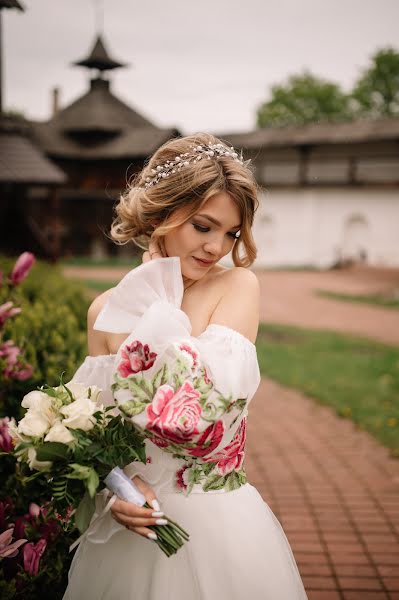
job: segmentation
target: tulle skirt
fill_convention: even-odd
[[[238,489],[224,493],[193,493],[188,496],[172,492],[162,494],[161,509],[183,527],[190,535],[190,540],[174,555],[168,558],[158,547],[156,543],[124,528],[115,522],[110,513],[103,520],[93,542],[86,536],[76,551],[69,574],[69,584],[62,600],[306,600],[307,596],[290,546],[280,523],[254,486],[247,483]]]

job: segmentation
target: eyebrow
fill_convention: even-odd
[[[213,223],[218,226],[222,226],[222,225],[218,220],[211,216],[206,214],[197,214],[197,216],[206,218],[207,219]],[[243,225],[241,224],[234,226],[231,229],[239,228]]]

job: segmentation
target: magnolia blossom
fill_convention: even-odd
[[[27,573],[32,576],[36,576],[38,574],[39,568],[40,559],[44,552],[47,544],[46,540],[42,538],[35,544],[31,542],[27,543],[24,547],[23,554],[24,564],[24,568]]]
[[[10,421],[9,417],[0,418],[0,449],[4,452],[11,452],[13,449],[13,441],[9,429],[9,425]]]
[[[33,254],[29,252],[25,252],[20,255],[15,264],[13,268],[10,276],[10,280],[13,285],[17,285],[25,279],[29,272],[32,266],[35,261],[35,258]]]
[[[0,327],[4,325],[5,321],[10,318],[21,312],[21,308],[13,306],[12,300],[0,305]]]
[[[86,397],[87,398],[80,398],[71,403],[60,408],[60,411],[65,417],[62,422],[64,426],[73,429],[81,429],[85,431],[91,430],[94,426],[96,422],[95,418],[93,416],[94,412],[101,410],[102,407],[97,407],[96,403]]]
[[[21,363],[21,349],[13,343],[12,339],[0,344],[0,358],[3,358],[7,361],[3,373],[5,377],[21,380],[25,380],[31,377],[33,372],[33,367],[30,365]]]
[[[68,444],[75,441],[74,437],[69,430],[61,421],[57,420],[54,424],[50,429],[44,439],[45,442],[58,442]]]
[[[28,540],[24,539],[20,539],[12,543],[12,538],[14,530],[14,527],[12,527],[0,534],[0,558],[8,558],[15,557],[18,553],[18,548],[22,545]]]

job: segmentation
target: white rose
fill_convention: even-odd
[[[52,465],[52,461],[38,461],[36,458],[36,454],[37,456],[36,450],[32,447],[28,449],[28,462],[29,466],[32,470],[35,469],[41,471],[47,470],[51,469]]]
[[[87,387],[89,386],[76,382],[71,382],[65,384],[72,394],[75,400],[84,399],[88,398],[94,402],[96,402],[99,395],[103,390],[94,385]]]
[[[8,431],[10,435],[14,442],[14,446],[18,445],[21,442],[27,442],[31,440],[26,436],[22,435],[20,431],[18,429],[18,425],[16,422],[14,417],[12,417],[9,422],[8,425]]]
[[[94,402],[87,398],[81,398],[61,408],[59,411],[67,417],[62,422],[64,426],[74,429],[81,429],[85,431],[88,431],[93,428],[96,421],[92,414],[98,410],[98,408]]]
[[[57,409],[54,407],[53,402],[51,397],[44,393],[39,391],[32,391],[25,396],[21,404],[24,408],[28,408],[30,412],[34,412],[40,415],[42,419],[46,419],[49,426],[53,425],[53,424],[57,418]]]
[[[49,400],[49,396],[43,392],[38,390],[34,390],[25,395],[21,403],[22,407],[27,408],[34,408],[40,405],[43,400]]]
[[[49,420],[34,409],[28,409],[27,413],[21,420],[18,425],[18,432],[29,437],[34,436],[40,437],[45,434],[48,430],[50,426]]]
[[[71,433],[60,421],[56,421],[54,425],[52,426],[44,439],[45,442],[62,442],[60,443],[68,444],[75,441],[74,437]]]

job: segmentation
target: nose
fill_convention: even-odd
[[[207,240],[207,241],[204,245],[204,252],[208,253],[214,257],[220,256],[222,254],[223,244],[223,235],[219,236],[220,235],[216,235],[211,239]]]

